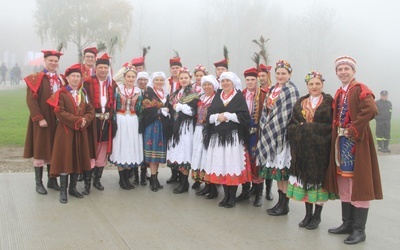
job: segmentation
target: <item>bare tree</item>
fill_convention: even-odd
[[[83,49],[93,43],[102,43],[107,45],[110,54],[113,54],[116,46],[121,50],[125,43],[132,26],[132,16],[133,8],[129,1],[125,0],[87,0],[83,1],[79,0],[36,0],[35,23],[36,33],[41,37],[42,41],[50,40],[56,43],[63,43],[66,48],[69,42],[77,46],[79,61],[82,57],[81,54]]]

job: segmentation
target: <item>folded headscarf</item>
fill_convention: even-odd
[[[232,81],[236,90],[242,90],[242,86],[240,78],[234,73],[232,72],[223,72],[220,76],[219,80],[221,83],[223,79],[228,79]]]

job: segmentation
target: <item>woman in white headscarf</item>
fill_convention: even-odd
[[[195,129],[193,142],[192,167],[192,178],[195,182],[191,188],[196,188],[195,183],[201,184],[204,180],[204,170],[206,163],[206,156],[207,152],[203,144],[203,129],[207,122],[207,111],[210,106],[212,101],[219,86],[219,84],[214,75],[202,76],[201,80],[200,85],[202,89],[200,93],[200,99],[197,106],[197,116]],[[216,198],[218,194],[215,184],[206,183],[204,187],[201,191],[196,192],[196,195],[204,196],[205,194],[208,199]]]
[[[236,202],[236,193],[238,185],[251,181],[251,174],[249,156],[244,143],[248,141],[250,117],[246,102],[241,91],[241,81],[234,72],[223,72],[219,78],[222,89],[217,92],[208,110],[207,119],[209,123],[206,126],[205,131],[204,144],[207,150],[207,157],[205,171],[206,173],[205,180],[211,183],[223,185],[225,196],[218,206],[229,208],[234,207]]]
[[[154,72],[142,99],[140,129],[143,134],[144,140],[144,159],[146,163],[149,163],[151,174],[150,184],[151,190],[155,192],[164,187],[158,182],[158,168],[160,163],[166,163],[166,145],[167,141],[166,133],[170,130],[169,126],[169,109],[167,108],[169,95],[166,87],[166,75],[162,72]]]

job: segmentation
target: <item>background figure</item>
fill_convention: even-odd
[[[6,85],[6,73],[8,70],[6,66],[5,67],[5,63],[1,63],[3,64],[0,67],[0,73],[1,77],[0,86],[4,81],[4,85]]]
[[[21,73],[22,73],[20,68],[18,64],[15,64],[15,65],[12,70],[13,74],[14,82],[16,85],[19,85],[19,83],[21,79]]]
[[[389,148],[390,134],[391,126],[392,104],[388,99],[388,91],[382,90],[380,93],[380,99],[376,101],[376,105],[378,109],[378,113],[375,118],[376,122],[376,139],[378,143],[378,151],[389,153],[391,152]]]
[[[288,139],[290,144],[291,154],[291,161],[289,182],[287,196],[295,200],[305,202],[306,212],[305,218],[299,223],[299,227],[304,227],[308,229],[316,229],[321,221],[321,214],[324,203],[328,200],[329,194],[322,186],[326,173],[329,162],[332,119],[332,102],[333,98],[328,94],[322,93],[324,80],[320,72],[312,71],[306,75],[305,80],[309,93],[298,100],[293,109],[293,114],[288,126]],[[315,203],[315,210],[313,214],[314,207]]]

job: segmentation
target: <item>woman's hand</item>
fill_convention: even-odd
[[[225,122],[228,120],[223,113],[221,113],[219,114],[217,119],[220,123]]]
[[[48,125],[46,120],[44,119],[43,119],[39,121],[39,126],[42,127],[47,127]]]

